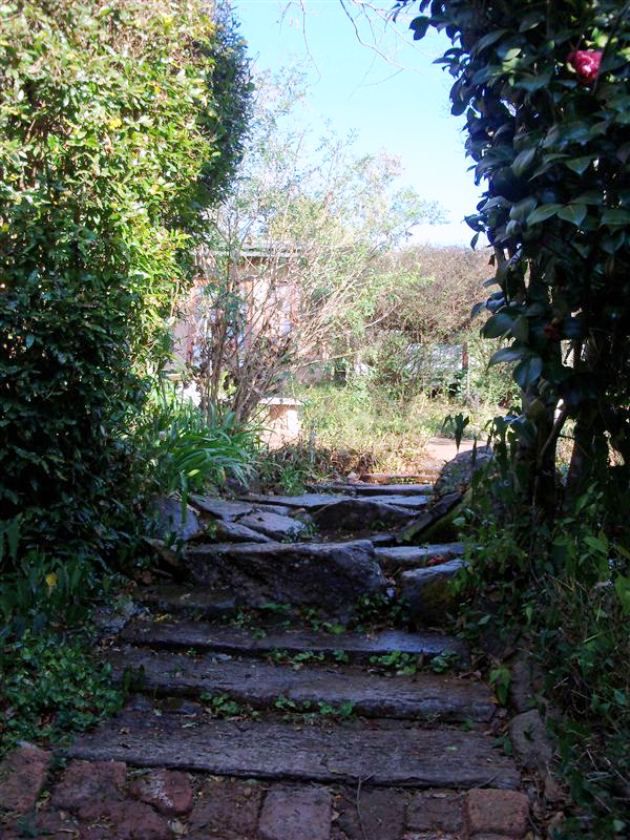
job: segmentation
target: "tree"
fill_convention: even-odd
[[[362,326],[362,307],[368,305],[370,290],[379,282],[378,257],[403,240],[411,226],[423,219],[436,219],[440,211],[410,190],[398,186],[399,162],[384,153],[360,157],[353,154],[351,140],[330,133],[313,146],[310,127],[288,129],[285,124],[289,114],[296,123],[295,104],[301,96],[300,80],[284,78],[281,89],[268,80],[259,82],[251,141],[233,193],[210,219],[201,285],[191,315],[196,324],[192,371],[207,407],[223,397],[242,420],[250,416],[261,398],[275,393],[285,375],[295,372],[317,360],[348,355],[352,337]]]
[[[573,496],[593,480],[607,480],[608,442],[623,456],[627,468],[630,463],[630,279],[630,147],[627,129],[627,98],[630,73],[630,4],[609,0],[572,0],[543,4],[530,0],[508,3],[501,0],[423,0],[418,4],[421,14],[410,22],[415,38],[422,38],[430,26],[445,32],[453,43],[440,60],[455,79],[451,92],[452,112],[466,117],[468,154],[474,159],[476,179],[487,187],[476,211],[467,221],[477,233],[485,232],[493,246],[497,290],[488,301],[493,314],[483,329],[486,337],[507,338],[511,343],[494,354],[493,362],[516,362],[513,375],[523,394],[523,413],[511,421],[511,433],[520,440],[519,468],[523,473],[523,485],[540,509],[554,510],[555,445],[568,418],[576,422],[568,491]],[[400,0],[398,10],[416,3]]]

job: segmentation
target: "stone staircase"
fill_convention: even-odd
[[[253,496],[233,501],[197,498],[183,520],[177,505],[165,529],[181,537],[184,549],[171,565],[172,580],[139,591],[140,612],[112,639],[105,653],[115,678],[132,690],[122,714],[77,739],[63,754],[68,762],[39,821],[54,837],[117,838],[216,840],[502,840],[524,837],[528,830],[528,803],[517,766],[501,747],[502,723],[491,688],[472,671],[465,643],[433,626],[424,628],[417,610],[404,615],[405,575],[424,569],[448,580],[453,562],[461,562],[462,546],[456,543],[411,546],[396,544],[399,531],[432,507],[431,485],[331,484],[299,497]]]

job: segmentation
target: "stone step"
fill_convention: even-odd
[[[351,542],[268,544],[210,544],[189,546],[183,559],[194,582],[215,590],[228,590],[235,593],[241,605],[259,607],[272,602],[319,608],[329,613],[342,616],[352,614],[360,598],[383,593],[387,584],[375,556],[373,544],[367,540],[356,540]]]
[[[399,483],[433,484],[436,479],[439,475],[441,468],[438,464],[426,466],[416,473],[400,474],[376,473],[365,473],[361,474],[360,479],[362,483],[382,485],[390,486]]]
[[[331,503],[313,512],[313,517],[317,526],[324,532],[362,532],[368,530],[376,530],[386,528],[397,528],[405,526],[426,507],[426,501],[422,503],[419,509],[391,503],[392,497],[385,497],[384,501],[374,497],[361,498],[357,497],[347,497]]]
[[[139,588],[134,594],[134,600],[156,611],[167,613],[175,613],[194,614],[209,619],[220,619],[229,617],[237,611],[238,607],[236,599],[233,593],[227,590],[212,591],[173,583],[167,583]]]
[[[375,546],[375,554],[384,569],[390,571],[396,569],[411,569],[443,562],[464,555],[464,543],[444,543],[422,546]]]
[[[495,738],[473,731],[467,732],[456,728],[424,729],[415,724],[373,721],[369,728],[364,722],[328,723],[322,726],[305,726],[301,723],[242,720],[235,721],[209,720],[202,713],[182,715],[160,711],[158,716],[147,711],[125,712],[101,725],[93,732],[81,736],[61,754],[66,757],[98,761],[122,761],[138,767],[159,767],[205,772],[216,776],[346,783],[423,788],[473,788],[486,787],[514,789],[519,785],[519,776],[513,761],[495,746]]]
[[[458,657],[461,665],[468,663],[468,651],[464,642],[452,636],[432,632],[410,633],[398,630],[388,630],[368,635],[350,632],[336,634],[295,629],[289,630],[268,629],[258,633],[239,628],[183,621],[157,622],[144,620],[130,623],[121,634],[122,640],[130,644],[148,646],[157,649],[210,651],[238,655],[265,655],[278,650],[286,651],[290,655],[306,652],[331,656],[341,650],[353,662],[367,662],[372,657],[398,652],[428,659],[444,654]]]
[[[346,494],[360,496],[376,496],[387,495],[402,496],[431,495],[433,491],[433,484],[428,483],[418,484],[372,484],[364,482],[334,482],[314,485],[310,486],[314,492],[326,492]]]
[[[302,508],[310,511],[319,509],[333,502],[347,498],[339,494],[334,494],[313,492],[299,495],[291,495],[285,496],[281,495],[251,494],[241,497],[242,503],[248,503],[253,507],[260,504],[265,505],[279,505],[293,509]]]
[[[429,494],[419,494],[408,495],[398,494],[376,494],[367,496],[361,495],[354,497],[358,503],[369,502],[375,504],[379,504],[406,508],[410,508],[415,510],[425,508],[431,501],[433,497]]]
[[[285,698],[301,710],[317,711],[320,704],[335,708],[344,707],[350,712],[367,717],[387,717],[405,719],[463,720],[490,721],[495,711],[492,693],[482,684],[451,677],[422,673],[409,677],[384,675],[334,667],[303,666],[299,668],[256,660],[219,660],[212,656],[198,656],[150,651],[139,648],[127,648],[107,655],[115,676],[120,680],[127,669],[142,672],[141,690],[161,696],[227,695],[238,702],[256,708],[273,708],[278,698]]]

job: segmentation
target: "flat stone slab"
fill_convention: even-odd
[[[300,630],[269,630],[259,637],[244,629],[226,626],[214,626],[197,622],[159,622],[139,620],[127,626],[121,635],[122,640],[128,643],[160,649],[191,649],[241,655],[264,655],[276,650],[286,651],[291,655],[307,651],[332,655],[338,651],[343,651],[352,661],[366,661],[375,656],[380,656],[397,651],[429,659],[442,654],[456,654],[464,665],[468,660],[468,651],[464,642],[452,636],[430,632],[412,633],[396,630],[389,630],[369,635],[347,632],[336,635],[326,633]]]
[[[197,696],[201,694],[228,695],[238,701],[259,708],[270,708],[279,697],[287,698],[302,708],[307,704],[315,712],[319,702],[336,707],[351,703],[354,713],[368,717],[387,717],[405,719],[477,720],[489,721],[496,710],[491,691],[483,684],[435,674],[418,674],[412,677],[388,676],[331,668],[306,666],[298,669],[257,660],[218,661],[211,656],[197,657],[132,648],[107,656],[119,680],[128,668],[142,671],[142,690],[165,696]]]
[[[441,562],[463,555],[464,543],[445,543],[422,546],[375,546],[375,552],[378,559],[385,569],[402,568],[416,568],[434,564],[435,561]]]
[[[296,540],[301,536],[306,533],[307,529],[305,525],[300,521],[278,513],[254,510],[252,513],[246,515],[239,519],[239,525],[259,532],[270,538],[280,541],[284,539],[292,539]]]
[[[217,497],[213,497],[197,495],[192,495],[190,498],[195,507],[218,518],[226,521],[233,520],[246,515],[252,512],[254,508],[253,504],[242,501],[230,501]]]
[[[260,608],[270,602],[292,604],[298,606],[312,606],[342,614],[351,614],[359,598],[365,595],[373,595],[385,591],[386,581],[375,557],[373,544],[367,540],[342,543],[320,543],[213,545],[190,546],[185,555],[185,561],[194,582],[213,588],[235,592],[241,604]]]
[[[316,523],[323,531],[362,531],[370,529],[400,527],[407,524],[417,515],[417,511],[408,507],[403,507],[369,498],[348,497],[341,500],[333,502],[314,512],[313,516]]]
[[[344,495],[323,493],[306,493],[301,495],[289,496],[281,496],[258,494],[251,494],[242,498],[244,502],[248,502],[253,505],[278,505],[288,507],[292,509],[303,508],[307,510],[316,510],[334,501],[344,499]]]
[[[162,712],[159,716],[144,711],[124,713],[101,725],[93,732],[81,736],[61,755],[90,760],[118,760],[134,766],[189,770],[231,777],[357,783],[369,779],[371,785],[392,785],[404,787],[446,787],[467,788],[492,786],[496,788],[511,789],[518,787],[520,779],[513,760],[494,746],[494,738],[477,732],[465,732],[460,729],[424,729],[413,724],[388,722],[381,727],[375,720],[372,727],[358,729],[349,724],[329,724],[323,727],[241,720],[233,722]]]
[[[272,537],[268,536],[260,530],[255,530],[238,521],[230,520],[216,520],[216,536],[220,541],[231,542],[244,542],[249,543],[253,542],[264,543],[268,543],[273,541]],[[249,517],[255,516],[253,512]],[[244,519],[248,519],[247,515]]]

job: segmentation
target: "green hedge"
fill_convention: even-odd
[[[26,513],[26,521],[37,522],[36,542],[107,538],[101,525],[122,503],[132,472],[126,432],[144,401],[150,377],[163,367],[171,346],[164,320],[170,315],[175,291],[187,283],[202,209],[232,171],[226,155],[239,153],[238,119],[218,142],[221,111],[214,98],[213,73],[220,71],[221,97],[225,99],[225,62],[242,63],[242,47],[233,41],[219,49],[225,30],[218,29],[203,0],[115,0],[107,2],[52,0],[45,2],[8,2],[0,11],[0,521]],[[243,71],[237,83],[246,84]]]

